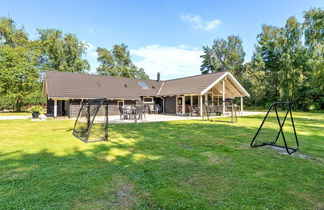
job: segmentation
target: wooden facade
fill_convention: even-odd
[[[70,99],[68,100],[57,100],[57,116],[77,117],[78,114],[81,107],[81,103],[83,101],[80,99]],[[137,101],[133,100],[112,100],[108,101],[108,110],[109,110],[108,114],[111,115],[118,115],[119,113],[119,107],[118,102],[123,101],[124,106],[125,105],[135,105]],[[49,99],[47,102],[47,114],[50,115],[54,116],[55,105],[54,100]],[[105,111],[100,109],[99,109],[99,114]]]

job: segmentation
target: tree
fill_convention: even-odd
[[[37,43],[40,51],[39,63],[41,71],[52,70],[62,71],[69,72],[78,72],[83,73],[90,69],[90,66],[87,60],[82,57],[85,55],[87,45],[79,40],[75,35],[69,33],[64,35],[61,30],[53,29],[38,29],[39,39]]]
[[[307,48],[307,55],[309,56],[307,62],[307,66],[309,69],[309,74],[307,75],[309,79],[307,80],[309,88],[307,94],[313,97],[313,103],[316,109],[320,110],[324,110],[324,29],[323,31],[324,25],[324,10],[318,9],[313,9],[306,12],[304,16],[305,20],[303,24],[303,28],[305,31],[305,44]]]
[[[204,54],[200,56],[203,58],[203,62],[201,66],[201,71],[203,74],[211,72],[229,71],[235,75],[238,76],[242,75],[244,58],[245,54],[242,45],[242,39],[238,36],[232,35],[227,38],[227,40],[222,39],[214,40],[212,47],[207,46],[203,46]]]
[[[285,27],[281,28],[267,25],[262,26],[262,32],[258,36],[258,44],[256,48],[257,51],[260,55],[265,65],[265,72],[267,77],[268,87],[268,92],[267,97],[275,101],[284,101],[286,100],[293,101],[297,98],[296,93],[298,92],[299,86],[302,82],[303,56],[305,52],[301,42],[302,34],[301,26],[298,22],[295,17],[292,17],[287,20]]]
[[[9,18],[2,17],[0,20],[0,95],[1,97],[0,106],[13,106],[17,111],[21,110],[22,106],[29,104],[43,103],[44,99],[41,94],[42,84],[41,72],[48,70],[53,70],[75,72],[85,72],[90,68],[88,61],[82,58],[85,54],[86,44],[78,40],[76,36],[68,33],[64,35],[60,30],[50,29],[38,30],[39,37],[36,41],[29,40],[28,35],[23,28],[18,29],[14,21]]]
[[[324,30],[323,32],[324,24],[324,10],[323,10],[319,8],[317,9],[312,9],[306,12],[305,11],[304,18],[303,28],[305,31],[305,44],[308,46],[313,46],[317,44],[322,44],[324,40]]]
[[[320,9],[314,9],[306,12],[304,16],[305,19],[303,24],[299,23],[295,17],[288,18],[284,27],[278,27],[267,25],[262,25],[262,31],[257,37],[258,44],[256,46],[256,51],[251,62],[246,64],[248,76],[251,87],[252,97],[256,96],[259,100],[254,100],[255,104],[264,105],[272,101],[290,101],[294,103],[295,108],[305,110],[312,108],[319,109],[324,109],[324,101],[323,97],[324,87],[324,36],[323,32],[324,22],[324,12]],[[255,81],[259,75],[263,75],[262,85]],[[252,65],[257,63],[262,64],[262,69]],[[262,94],[252,94],[261,92]]]
[[[36,66],[36,58],[35,53],[33,50],[32,43],[28,39],[27,33],[22,29],[17,29],[13,20],[2,17],[0,20],[0,41],[1,39],[0,48],[0,94],[2,106],[13,106],[18,111],[20,111],[22,107],[36,95],[35,87],[39,86],[38,80],[39,76]]]
[[[102,48],[98,47],[96,51],[97,51],[98,55],[97,61],[101,64],[100,65],[97,69],[97,73],[100,75],[112,76],[119,77],[124,77],[142,79],[149,79],[148,75],[144,72],[144,69],[136,67],[131,60],[129,50],[128,52],[127,47],[124,43],[120,45],[114,45],[112,50],[107,50],[106,48]]]
[[[8,45],[11,47],[15,47],[21,45],[27,45],[29,40],[28,39],[28,34],[23,29],[17,29],[15,24],[13,20],[9,18],[4,17],[0,17],[0,44],[3,45]]]
[[[267,75],[265,69],[265,64],[261,56],[258,52],[255,52],[252,57],[251,61],[244,64],[244,72],[241,77],[240,82],[249,93],[250,93],[251,97],[245,100],[245,104],[246,106],[257,107],[261,105],[263,105],[267,106],[273,102],[271,98],[265,97],[266,96],[270,95],[272,90],[274,89],[269,89],[269,85]]]

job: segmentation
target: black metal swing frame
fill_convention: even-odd
[[[84,101],[80,102],[82,104],[75,122],[74,127],[72,134],[76,137],[82,141],[86,143],[101,141],[108,141],[108,99],[102,98],[98,99],[91,99]],[[89,140],[90,135],[92,126],[93,126],[94,121],[98,113],[100,106],[104,106],[105,108],[105,116],[104,114],[105,119],[104,136],[102,139],[95,139]],[[85,136],[84,139],[76,129],[76,126],[79,119],[84,106],[87,106],[87,130],[84,136]],[[90,105],[97,105],[96,110],[95,108],[94,116],[92,120],[90,120]]]
[[[288,154],[290,155],[299,150],[299,143],[294,123],[293,115],[292,114],[291,103],[289,102],[274,102],[270,107],[267,112],[260,126],[250,144],[251,147],[271,146],[282,148],[285,148]],[[278,124],[279,128],[279,130],[275,139],[271,142],[263,143],[259,144],[255,144],[255,141],[265,122],[268,116],[272,109],[275,111]],[[296,145],[296,148],[288,147],[285,136],[283,130],[288,114],[290,114],[291,121],[294,133]],[[287,109],[282,122],[280,120],[278,113],[278,106],[281,105],[287,105]],[[278,141],[280,134],[281,134],[284,144],[284,146],[276,145],[277,140]]]

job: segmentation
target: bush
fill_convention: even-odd
[[[41,106],[33,106],[31,107],[27,110],[31,113],[40,113],[43,109],[43,107]]]

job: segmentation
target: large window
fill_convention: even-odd
[[[148,85],[144,82],[138,82],[140,86],[144,89],[149,89]]]
[[[153,97],[143,97],[143,103],[153,103]]]

